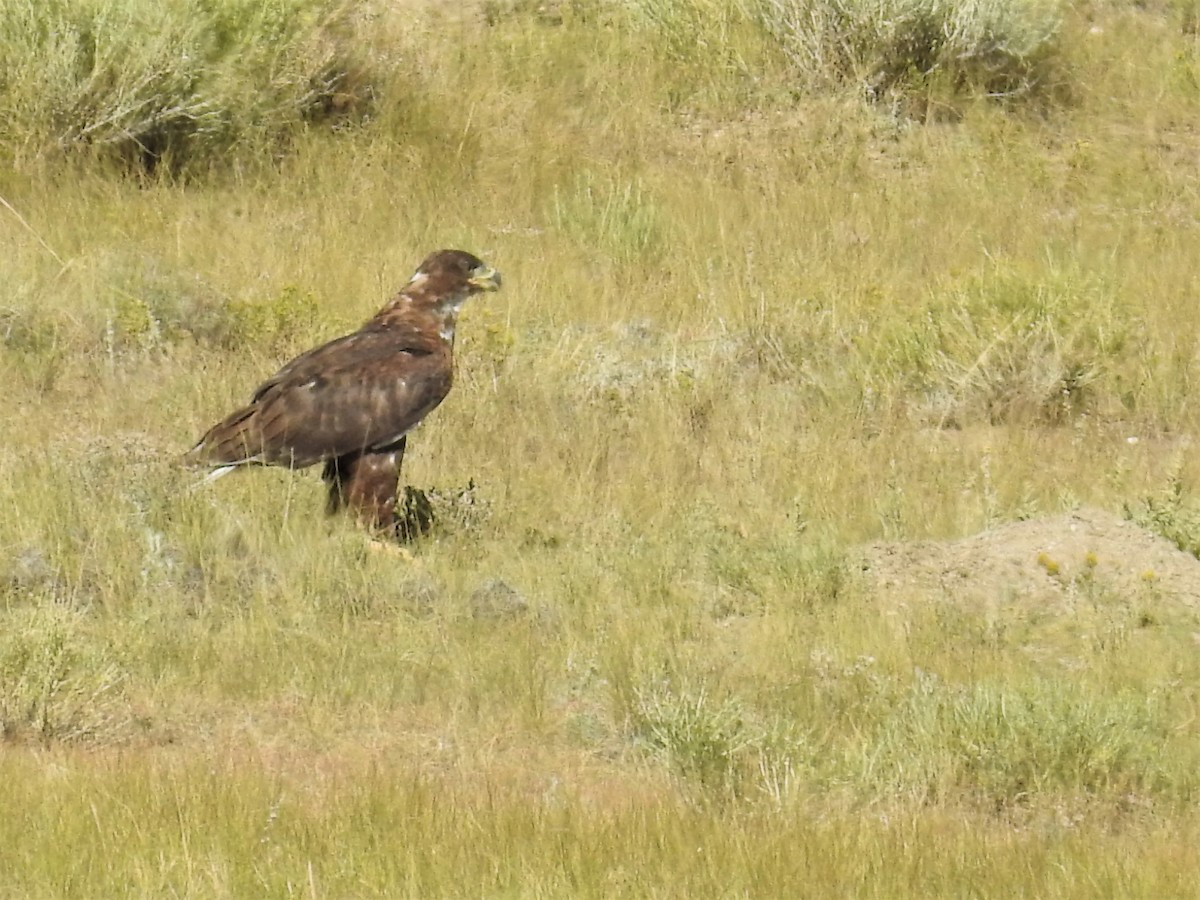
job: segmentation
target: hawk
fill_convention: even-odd
[[[441,250],[426,257],[407,284],[358,330],[309,351],[291,361],[256,389],[249,403],[212,427],[187,454],[187,461],[211,467],[209,482],[241,466],[270,465],[298,469],[324,463],[322,478],[328,487],[327,513],[349,510],[368,527],[386,530],[394,525],[398,481],[408,433],[443,401],[452,387],[455,320],[463,302],[476,293],[499,290],[501,275],[472,254],[458,250]]]

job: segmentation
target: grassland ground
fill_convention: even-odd
[[[1087,4],[1060,10],[1053,91],[982,97],[971,74],[873,83],[872,93],[810,83],[745,20],[716,18],[708,3],[487,5],[471,16],[380,4],[361,39],[376,67],[334,85],[356,117],[298,120],[286,138],[253,145],[253,114],[201,165],[181,163],[210,133],[177,135],[154,167],[15,133],[9,115],[0,183],[0,429],[0,892],[8,896],[1193,896],[1200,843],[1200,633],[1196,435],[1200,265],[1200,50],[1186,6]],[[321,483],[312,473],[244,472],[199,491],[177,460],[202,430],[290,356],[364,321],[432,248],[463,246],[503,271],[505,291],[466,308],[459,325],[455,392],[412,437],[404,481],[435,493],[442,526],[412,546],[412,561],[373,551],[366,534],[322,515]],[[666,41],[681,19],[621,16],[632,7],[691,15],[708,43]]]

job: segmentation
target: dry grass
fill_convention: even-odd
[[[0,808],[0,891],[8,895],[614,896],[749,895],[1187,895],[1196,869],[1197,615],[1165,604],[1143,623],[1147,601],[1102,585],[1079,623],[1019,609],[880,602],[851,565],[862,541],[961,537],[993,524],[1088,505],[1132,510],[1182,546],[1194,546],[1196,315],[1198,47],[1174,10],[1085,9],[1064,22],[1061,61],[1073,75],[1069,102],[1024,110],[955,94],[955,121],[917,121],[842,91],[794,95],[775,68],[748,85],[740,68],[655,56],[645,33],[612,25],[608,5],[515,6],[472,16],[383,17],[374,38],[397,51],[373,120],[352,132],[300,134],[286,158],[188,181],[116,177],[78,162],[30,158],[0,179],[2,275],[0,517]],[[250,472],[196,493],[175,460],[204,427],[291,354],[366,318],[430,248],[476,251],[504,272],[505,292],[465,311],[456,391],[412,440],[406,480],[453,495],[473,482],[471,507],[415,549],[416,563],[371,551],[366,536],[321,516],[320,484],[309,474]]]

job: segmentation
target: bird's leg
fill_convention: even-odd
[[[353,456],[326,459],[321,479],[326,483],[328,491],[326,507],[326,514],[330,516],[337,514],[345,505],[345,492],[343,481],[353,466]]]
[[[406,440],[402,438],[396,446],[385,452],[348,455],[327,461],[323,475],[328,487],[327,513],[334,514],[345,508],[353,512],[357,519],[371,529],[381,531],[393,528],[400,466],[403,458]]]

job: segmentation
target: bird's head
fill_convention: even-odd
[[[443,314],[455,314],[466,299],[477,293],[495,291],[501,287],[501,276],[497,271],[472,254],[459,250],[440,250],[429,255],[420,265],[401,293],[418,302],[425,301]]]

